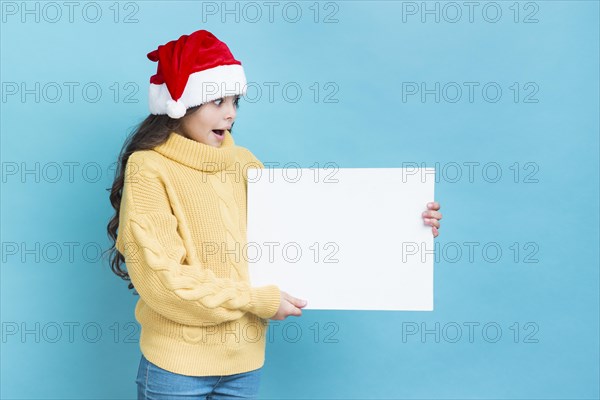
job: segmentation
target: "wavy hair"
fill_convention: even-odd
[[[134,289],[134,294],[137,294],[127,271],[121,268],[125,261],[125,257],[117,250],[115,246],[118,233],[120,210],[124,181],[125,167],[130,156],[136,151],[152,149],[166,141],[172,131],[179,133],[182,121],[202,106],[190,107],[186,112],[185,116],[179,119],[173,119],[166,115],[150,115],[134,128],[133,132],[126,139],[119,154],[115,173],[115,177],[111,188],[105,189],[110,192],[109,198],[111,204],[115,211],[107,226],[107,233],[112,243],[111,247],[104,252],[109,252],[109,262],[112,272],[124,280],[129,282],[128,289]]]

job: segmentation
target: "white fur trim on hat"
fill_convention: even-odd
[[[150,84],[149,91],[149,108],[151,113],[159,115],[166,114],[175,119],[182,117],[185,113],[186,109],[206,103],[223,97],[235,95],[246,95],[247,83],[244,71],[240,64],[218,66],[207,70],[197,72],[190,75],[187,83],[181,98],[176,101],[173,100],[167,88],[166,84]]]

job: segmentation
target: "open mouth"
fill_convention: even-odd
[[[221,137],[224,135],[225,130],[212,130],[212,132]]]

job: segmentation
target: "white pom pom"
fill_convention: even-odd
[[[171,99],[167,101],[167,113],[171,118],[176,119],[183,117],[186,113],[186,108],[182,101],[180,100],[174,101]]]

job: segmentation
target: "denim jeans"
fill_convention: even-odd
[[[216,400],[225,399],[256,399],[258,393],[262,368],[243,373],[221,376],[186,376],[167,371],[150,362],[142,354],[136,381],[138,392],[138,400],[196,399]]]

